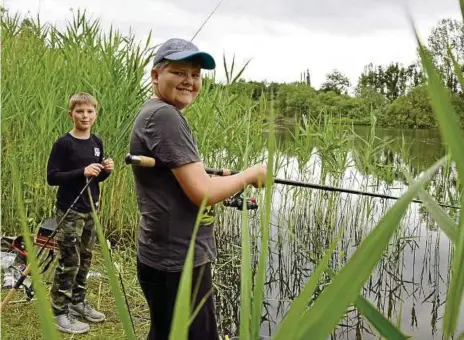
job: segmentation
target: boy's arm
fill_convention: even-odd
[[[64,184],[69,181],[84,176],[84,168],[67,171],[62,171],[63,167],[63,161],[65,160],[66,154],[62,144],[58,140],[53,146],[48,160],[47,169],[47,181],[49,185],[54,186],[58,186]]]

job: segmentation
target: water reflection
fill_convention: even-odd
[[[330,267],[337,271],[343,266],[362,240],[395,202],[390,200],[296,188],[276,185],[274,189],[270,250],[268,261],[261,332],[263,336],[272,336],[286,312],[292,300],[296,298],[314,270],[315,265],[338,232],[343,233],[335,253],[330,262]],[[450,268],[450,242],[420,205],[411,203],[390,245],[360,293],[396,324],[400,324],[404,333],[418,339],[440,339],[442,335],[441,327]],[[222,334],[236,334],[239,326],[241,233],[240,212],[225,209],[218,215],[217,240],[220,252],[217,268],[217,312]],[[315,151],[308,158],[308,162],[303,164],[294,157],[289,157],[284,167],[279,170],[278,177],[339,186],[400,196],[405,189],[404,180],[394,179],[387,181],[378,178],[375,173],[367,174],[353,166],[347,167],[340,176],[324,177],[323,161]],[[411,164],[416,175],[431,166],[444,152],[439,143],[439,136],[429,132],[413,130],[406,134],[414,160]],[[378,335],[364,317],[352,306],[330,338],[337,339],[378,339]],[[450,174],[441,172],[434,179],[428,189],[444,201],[455,195],[449,182]],[[254,237],[251,245],[255,270],[260,243],[259,236],[259,213],[250,212],[250,228]],[[405,162],[393,143],[388,152],[394,152],[387,158],[390,163]],[[314,300],[330,280],[326,276],[313,297]],[[464,317],[458,323],[458,333],[464,331]],[[347,162],[352,164],[354,150],[347,153]]]
[[[418,173],[424,171],[445,154],[445,148],[443,147],[439,131],[435,129],[406,129],[384,128],[376,128],[375,133],[378,138],[383,139],[387,138],[394,140],[391,144],[391,150],[393,154],[399,154],[402,152],[403,144],[403,140],[409,156],[409,163]],[[354,126],[354,132],[365,139],[368,136],[370,127],[364,126]]]

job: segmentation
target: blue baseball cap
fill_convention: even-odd
[[[205,52],[199,50],[197,46],[191,42],[183,39],[177,38],[173,38],[168,40],[160,46],[156,53],[154,58],[153,65],[155,65],[164,60],[178,61],[185,60],[194,60],[199,62],[202,69],[206,69],[211,70],[215,68],[215,61],[213,57],[209,54]]]

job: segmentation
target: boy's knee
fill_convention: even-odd
[[[75,278],[78,271],[78,268],[74,268],[68,267],[62,272],[62,275],[58,277],[56,281],[55,280],[56,287],[60,292],[65,293],[70,297],[71,297],[72,292],[72,288],[75,282]]]

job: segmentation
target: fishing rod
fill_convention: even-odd
[[[41,246],[37,255],[37,258],[40,258],[40,256],[49,243],[51,239],[53,239],[62,223],[69,213],[74,206],[88,187],[92,181],[94,177],[91,177],[75,199],[65,213],[57,225],[55,229],[47,238],[46,242]],[[16,282],[7,295],[3,300],[0,306],[0,313],[5,309],[9,302],[12,298],[17,290],[22,286],[24,281],[30,273],[31,268],[31,264],[30,262],[22,272],[20,278]]]
[[[211,17],[216,11],[220,6],[224,0],[220,0],[216,6],[209,15],[204,21],[200,27],[196,32],[193,37],[192,37],[190,41],[193,41],[198,34],[200,32]]]
[[[95,177],[91,177],[70,206],[65,213],[62,218],[57,225],[55,229],[48,237],[45,243],[40,247],[37,257],[39,257],[43,251],[49,243],[51,239],[53,239],[62,223],[69,213],[72,208],[77,202],[85,191],[89,186]],[[0,313],[4,310],[14,295],[17,290],[23,285],[24,281],[30,273],[31,268],[31,264],[28,264],[22,273],[21,276],[1,303],[0,306]],[[198,34],[216,11],[224,0],[220,0],[218,4],[204,21],[200,27],[193,36],[190,41],[193,41]],[[119,137],[111,150],[114,151],[124,135],[131,125],[135,120],[137,116],[135,116],[125,128]],[[126,305],[130,314],[130,309],[127,303],[127,298],[124,293],[126,300]],[[124,292],[124,288],[122,280],[121,279],[121,283]]]
[[[243,190],[241,190],[233,196],[223,201],[223,205],[234,208],[238,210],[244,210],[242,209],[250,210],[254,210],[258,209],[258,205],[255,198],[248,198],[244,199],[242,196]],[[125,163],[143,167],[154,167],[156,163],[155,159],[150,157],[142,156],[138,156],[127,154],[125,158]]]
[[[308,188],[333,192],[339,192],[360,195],[388,199],[398,200],[400,197],[357,190],[335,187],[319,184],[277,178],[273,178],[274,183],[298,187]],[[125,163],[146,167],[154,167],[156,162],[154,158],[143,156],[138,156],[127,154],[125,158]],[[205,170],[208,174],[220,176],[228,176],[237,174],[240,172],[228,169],[216,169],[205,167]],[[438,205],[448,208],[457,209],[461,207],[447,204],[438,203]],[[422,200],[413,199],[412,202],[419,203],[424,203]]]

